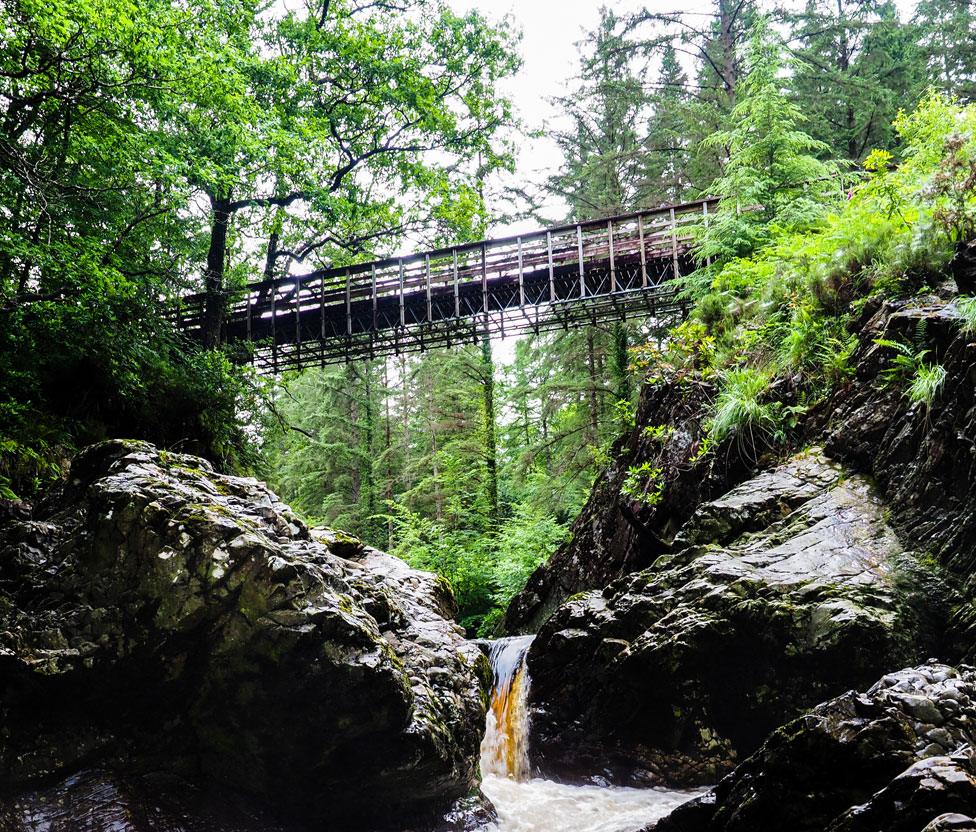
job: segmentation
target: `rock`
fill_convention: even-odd
[[[873,478],[888,508],[892,524],[904,540],[923,541],[927,551],[940,562],[961,585],[964,601],[953,611],[950,654],[960,653],[969,661],[976,660],[976,501],[976,341],[962,332],[960,316],[952,299],[929,297],[909,300],[871,304],[857,325],[860,344],[850,362],[858,369],[855,378],[836,392],[809,428],[824,437],[825,450],[833,457]],[[884,383],[883,373],[890,364],[892,351],[874,344],[881,337],[913,344],[928,351],[926,361],[944,366],[947,375],[932,409],[912,404],[899,387]]]
[[[849,692],[824,703],[773,733],[755,754],[739,766],[706,795],[682,806],[651,828],[656,832],[875,832],[911,832],[976,828],[970,816],[976,808],[976,768],[972,746],[976,739],[976,709],[970,701],[963,712],[950,713],[942,708],[945,692],[960,692],[970,698],[976,691],[976,669],[927,664],[888,675],[865,693]],[[918,699],[925,699],[939,716],[952,750],[949,754],[926,756],[928,725],[919,722],[915,714]]]
[[[78,768],[97,771],[125,800],[142,776],[164,774],[202,790],[227,789],[280,818],[344,829],[402,827],[408,818],[437,816],[477,788],[477,758],[484,722],[488,663],[446,617],[454,607],[442,581],[344,537],[310,530],[260,482],[215,474],[201,459],[158,451],[145,443],[114,441],[89,448],[72,463],[69,481],[35,507],[32,519],[11,522],[0,531],[0,781],[6,794],[29,793],[35,781],[62,782]]]
[[[737,454],[717,454],[696,464],[691,463],[703,440],[702,423],[707,417],[706,408],[713,392],[710,385],[688,378],[642,387],[635,430],[612,448],[613,463],[598,477],[587,502],[573,526],[569,540],[529,577],[526,586],[512,601],[506,613],[505,629],[509,634],[536,632],[565,599],[584,591],[601,588],[624,575],[648,567],[659,556],[670,551],[670,539],[700,503],[720,495],[749,476],[753,465]],[[661,500],[655,505],[646,505],[621,491],[630,467],[646,463],[662,471],[664,486]]]
[[[541,629],[530,651],[533,764],[544,774],[572,781],[600,776],[622,784],[704,785],[712,783],[760,745],[769,732],[821,700],[849,688],[867,685],[886,670],[929,655],[937,636],[940,586],[937,570],[905,549],[886,522],[882,506],[870,484],[812,449],[700,506],[675,535],[674,552],[660,557],[650,567],[565,603]],[[904,710],[933,730],[943,727],[942,711],[911,689],[902,694]]]

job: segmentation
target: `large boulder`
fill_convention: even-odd
[[[721,781],[710,793],[680,807],[650,829],[656,832],[941,832],[976,829],[976,698],[976,670],[967,666],[954,668],[933,662],[886,675],[865,693],[848,692],[820,705],[773,733],[757,752]]]
[[[842,469],[814,449],[756,476],[717,499],[701,505],[675,535],[672,550],[645,569],[565,603],[542,628],[530,651],[533,762],[541,772],[572,781],[592,776],[628,784],[698,785],[711,783],[759,746],[768,733],[815,703],[851,687],[865,686],[885,671],[933,654],[943,616],[944,589],[936,566],[905,548],[888,525],[882,505],[869,482]]]
[[[313,532],[257,480],[216,475],[201,459],[159,451],[144,443],[113,441],[89,448],[73,462],[68,482],[37,505],[30,520],[9,521],[0,532],[0,789],[9,796],[87,769],[116,784],[119,771],[127,778],[119,792],[141,793],[143,777],[175,778],[200,788],[229,790],[274,815],[342,829],[376,829],[438,814],[477,788],[478,750],[484,724],[487,664],[450,618],[454,603],[442,582],[337,534]]]

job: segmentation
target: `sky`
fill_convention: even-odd
[[[523,120],[530,129],[546,128],[558,123],[558,117],[549,99],[565,94],[579,68],[575,44],[598,24],[600,3],[594,0],[449,0],[459,13],[475,8],[494,20],[509,14],[522,34],[520,49],[524,63],[518,75],[504,85],[503,90],[514,102]],[[553,140],[544,135],[540,138],[519,140],[518,178],[539,182],[560,166],[560,154]],[[710,0],[610,0],[605,4],[621,15],[647,7],[659,11],[708,9]],[[568,207],[558,199],[549,199],[544,204],[543,214],[549,219],[560,222],[565,216]],[[536,227],[537,223],[529,220],[492,229],[492,235],[515,233]]]

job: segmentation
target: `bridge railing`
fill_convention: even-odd
[[[244,339],[266,344],[270,362],[277,370],[281,351],[301,363],[302,343],[355,337],[384,330],[431,327],[531,307],[552,307],[592,298],[653,290],[680,274],[682,262],[687,263],[694,228],[716,211],[717,199],[708,199],[664,208],[549,228],[529,233],[459,245],[416,254],[252,283],[228,295],[226,333],[228,339]],[[201,294],[183,298],[178,311],[179,326],[192,337],[202,334],[206,296]]]

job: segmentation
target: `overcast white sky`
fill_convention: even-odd
[[[597,25],[601,3],[593,0],[450,0],[455,9],[464,12],[474,7],[493,19],[511,15],[523,36],[520,46],[524,64],[519,74],[505,85],[505,91],[515,103],[527,127],[534,130],[552,123],[556,116],[548,100],[567,92],[567,83],[578,73],[576,42]],[[520,140],[518,159],[520,180],[540,182],[560,165],[560,155],[553,141],[543,138]],[[687,10],[708,9],[712,4],[711,0],[607,0],[606,5],[622,15],[648,6],[667,12],[679,7]],[[567,209],[559,200],[546,202],[546,213],[550,219],[561,220]],[[492,230],[492,235],[515,233],[534,227],[536,223],[528,221]]]

